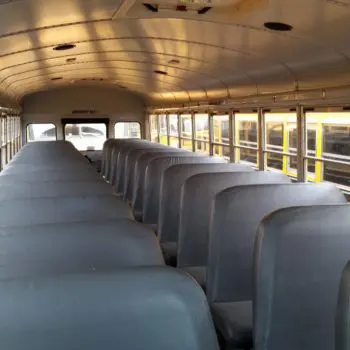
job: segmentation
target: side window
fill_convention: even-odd
[[[137,122],[117,122],[115,125],[115,138],[141,138],[141,127],[139,123]]]
[[[44,141],[49,141],[56,140],[56,128],[54,124],[50,123],[46,124],[29,124],[26,129],[26,136],[27,142]]]
[[[65,124],[65,140],[70,141],[79,151],[96,150],[102,150],[103,145],[106,139],[107,129],[106,124],[102,123],[87,123],[89,124],[81,123],[74,124]]]

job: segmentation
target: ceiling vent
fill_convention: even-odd
[[[78,80],[81,81],[85,81],[94,82],[98,81],[100,82],[104,81],[104,78],[82,78]]]
[[[58,51],[63,51],[70,50],[76,47],[76,45],[75,44],[65,43],[64,44],[60,44],[54,47],[53,50]]]
[[[161,75],[168,75],[168,73],[164,71],[158,70],[154,70],[154,73]]]
[[[196,4],[182,4],[177,3],[171,4],[172,3],[161,4],[157,4],[143,3],[143,4],[148,11],[153,12],[166,12],[170,11],[181,12],[195,12],[199,15],[207,13],[212,7],[210,6],[204,6]]]
[[[112,19],[123,18],[138,18],[142,17],[163,18],[200,18],[213,20],[230,21],[255,12],[256,13],[268,8],[269,0],[151,0],[146,2],[141,0],[124,0],[121,6],[115,12]]]

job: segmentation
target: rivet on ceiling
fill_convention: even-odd
[[[158,70],[154,70],[154,73],[162,75],[168,75],[168,73],[164,71]]]
[[[57,51],[61,51],[68,50],[75,48],[76,46],[75,44],[63,43],[65,44],[60,44],[54,47],[53,50]]]
[[[290,25],[285,23],[279,22],[267,22],[265,23],[264,24],[265,28],[270,29],[268,30],[279,31],[290,31],[294,28]]]
[[[180,64],[180,61],[177,59],[171,59],[169,62],[169,64]]]

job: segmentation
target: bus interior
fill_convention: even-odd
[[[0,350],[142,350],[350,350],[350,0],[137,0],[0,0]]]

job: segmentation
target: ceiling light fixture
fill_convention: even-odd
[[[290,25],[285,23],[279,22],[267,22],[265,23],[264,24],[265,28],[270,29],[268,30],[279,31],[290,31],[294,28]]]
[[[75,44],[63,43],[65,44],[60,44],[54,47],[53,50],[58,51],[63,51],[72,49],[76,47],[76,45]]]
[[[53,81],[56,81],[61,80],[64,78],[62,77],[55,77],[50,79]]]
[[[177,59],[171,59],[169,62],[169,64],[180,64],[180,61]]]
[[[151,4],[147,3],[143,3],[143,4],[146,8],[148,10],[152,12],[158,12],[158,6],[156,5]]]
[[[154,73],[162,75],[168,75],[168,73],[164,71],[158,70],[154,70]]]
[[[78,59],[74,58],[67,58],[66,61],[66,63],[72,63],[76,61]]]

